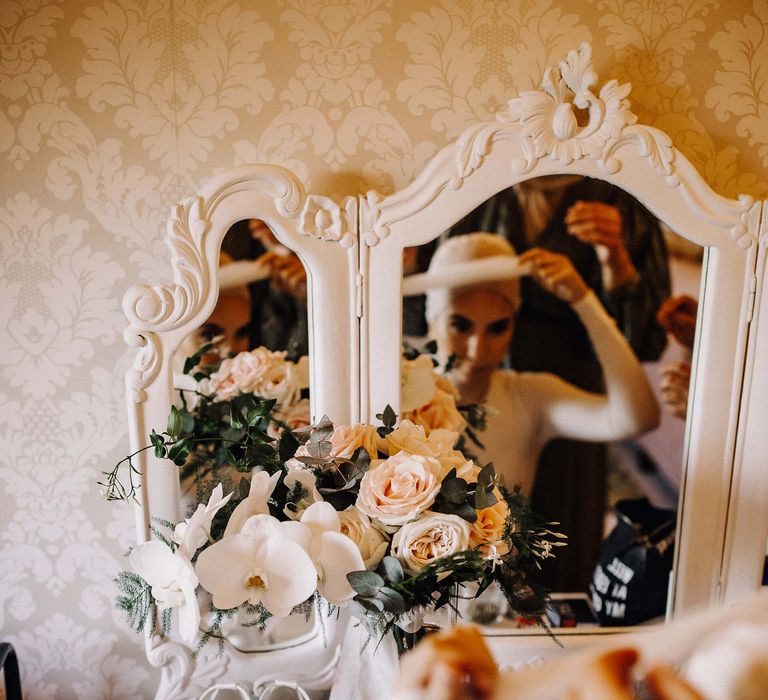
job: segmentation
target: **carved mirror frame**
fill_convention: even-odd
[[[662,131],[638,123],[628,106],[629,85],[608,81],[598,88],[589,46],[584,44],[557,67],[548,70],[541,90],[522,93],[494,121],[475,124],[437,155],[408,187],[385,198],[374,192],[336,202],[306,193],[298,179],[280,166],[246,165],[211,178],[199,194],[174,207],[166,234],[173,270],[172,283],[131,287],[122,304],[130,323],[123,336],[138,352],[126,379],[132,451],[144,446],[150,429],[165,425],[172,394],[171,357],[181,341],[210,315],[218,296],[217,268],[222,240],[233,223],[250,217],[265,220],[283,244],[297,253],[307,269],[312,415],[328,414],[335,421],[373,420],[385,405],[399,404],[402,248],[427,242],[495,193],[522,180],[547,174],[572,173],[603,179],[627,191],[672,228],[705,249],[688,418],[675,569],[669,601],[672,613],[737,599],[758,588],[768,528],[768,473],[763,462],[768,446],[768,301],[762,299],[768,237],[767,204],[743,195],[734,201],[715,194]],[[221,659],[203,654],[197,657],[173,635],[164,639],[154,636],[146,641],[148,660],[163,671],[157,697],[198,698],[203,690],[225,678],[250,678],[275,667],[275,662],[230,650]],[[153,518],[179,521],[179,481],[177,468],[144,452],[139,463],[143,476],[136,520],[138,541],[150,539]],[[344,624],[333,628],[326,651],[311,670],[317,687],[330,685]],[[282,650],[280,668],[307,666],[307,649]],[[577,126],[571,104],[589,113],[588,125]],[[521,638],[522,649],[533,648]]]
[[[286,169],[269,165],[248,165],[212,177],[199,194],[175,206],[167,224],[166,242],[170,250],[174,278],[170,284],[132,286],[123,299],[123,309],[130,322],[123,337],[139,350],[126,378],[131,451],[144,447],[151,429],[165,426],[173,396],[172,357],[179,344],[211,315],[219,294],[218,269],[221,244],[232,224],[255,217],[267,223],[280,242],[300,256],[307,273],[311,413],[315,419],[327,413],[334,421],[349,422],[357,418],[359,388],[357,300],[359,293],[356,200],[350,196],[338,204],[325,197],[308,195],[299,180]],[[339,623],[322,631],[317,625],[305,646],[283,646],[273,654],[239,651],[228,645],[222,658],[214,648],[195,657],[174,631],[167,637],[153,636],[146,640],[147,658],[162,671],[156,698],[197,700],[205,690],[230,679],[257,684],[274,677],[285,679],[287,669],[294,669],[293,680],[309,687],[329,688],[345,626]],[[142,476],[136,518],[138,542],[150,540],[152,523],[157,519],[177,523],[182,517],[178,468],[167,460],[158,460],[147,450],[138,456]]]
[[[471,125],[455,142],[438,153],[411,185],[387,197],[371,191],[360,201],[361,241],[361,272],[365,281],[361,335],[361,418],[371,420],[385,405],[397,406],[400,344],[401,292],[403,247],[426,244],[492,195],[525,179],[554,174],[577,174],[607,181],[629,193],[673,230],[704,248],[698,329],[694,351],[679,512],[674,574],[670,589],[670,614],[733,600],[759,588],[768,528],[768,480],[759,464],[768,450],[765,432],[756,425],[766,420],[766,350],[757,351],[757,308],[765,318],[766,310],[757,274],[758,257],[764,270],[766,230],[759,236],[761,213],[766,204],[744,195],[732,201],[715,193],[663,131],[639,123],[628,102],[630,86],[613,80],[600,84],[591,62],[590,45],[583,44],[556,67],[546,70],[541,89],[525,92],[510,100],[494,121]],[[585,126],[578,125],[574,107],[589,115]]]

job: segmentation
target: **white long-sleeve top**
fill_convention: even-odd
[[[603,371],[606,394],[584,391],[549,372],[520,372],[504,369],[496,370],[492,376],[488,392],[483,402],[489,409],[486,419],[486,429],[477,435],[484,446],[474,448],[481,466],[491,461],[508,488],[520,483],[523,494],[529,495],[533,487],[540,452],[548,441],[558,437],[597,442],[613,441],[633,437],[656,426],[659,420],[659,408],[646,376],[626,340],[592,291],[572,306],[586,328]]]

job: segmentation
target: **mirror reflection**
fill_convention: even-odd
[[[432,350],[441,368],[456,387],[463,403],[485,407],[485,425],[474,426],[476,455],[481,462],[492,461],[508,487],[518,484],[532,499],[535,510],[568,536],[568,545],[545,564],[541,582],[555,591],[587,592],[604,548],[603,540],[618,524],[616,502],[647,497],[648,505],[627,507],[639,521],[645,514],[661,539],[669,534],[678,500],[691,351],[694,341],[702,250],[668,230],[633,197],[606,182],[572,175],[535,178],[496,194],[429,244],[404,250],[404,301],[403,334],[406,345]],[[656,583],[661,595],[661,610],[646,610],[646,619],[662,613],[667,580]],[[633,624],[626,604],[620,616],[603,624]]]
[[[208,319],[181,344],[174,357],[174,386],[177,391],[177,405],[186,421],[194,425],[195,445],[181,469],[183,513],[189,504],[205,500],[211,484],[222,482],[229,491],[238,485],[241,475],[235,465],[258,455],[257,445],[240,446],[237,427],[228,428],[233,410],[247,417],[256,407],[243,404],[245,394],[278,402],[272,415],[295,428],[309,424],[309,380],[306,272],[298,256],[281,244],[266,224],[257,218],[238,222],[229,229],[222,242],[218,270],[220,292],[215,308]],[[259,427],[274,437],[279,434],[279,427],[270,423]],[[231,441],[226,444],[212,438],[223,433]]]

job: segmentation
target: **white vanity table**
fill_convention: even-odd
[[[233,223],[250,217],[264,220],[283,243],[299,255],[308,271],[312,415],[328,414],[336,422],[372,421],[387,403],[396,409],[399,403],[402,248],[427,243],[495,192],[528,178],[569,172],[605,180],[627,191],[676,232],[705,248],[686,435],[674,574],[670,589],[669,615],[673,617],[700,606],[717,606],[739,600],[759,587],[768,530],[768,472],[762,463],[768,451],[768,301],[763,298],[768,237],[768,205],[746,196],[731,201],[714,193],[663,132],[637,123],[627,100],[629,86],[600,82],[592,70],[589,47],[585,45],[548,73],[544,88],[514,97],[494,122],[476,124],[438,154],[408,187],[385,198],[374,192],[339,202],[306,193],[292,173],[271,165],[244,166],[211,178],[202,192],[176,206],[168,225],[167,241],[173,254],[174,280],[166,284],[133,287],[125,297],[124,310],[130,321],[125,340],[138,347],[135,363],[127,377],[132,450],[142,446],[150,429],[166,421],[171,394],[171,356],[181,341],[210,315],[218,295],[217,268],[222,238]],[[158,698],[194,698],[213,683],[252,680],[297,669],[295,679],[317,688],[329,687],[347,621],[329,625],[329,644],[324,646],[319,632],[302,645],[246,654],[227,646],[222,660],[206,654],[196,657],[174,636],[147,640],[149,662],[163,669]],[[138,541],[149,539],[151,518],[179,521],[179,478],[174,466],[143,453],[142,506],[137,509]],[[494,631],[489,640],[501,663],[513,664],[558,650],[542,631]],[[562,635],[575,646],[616,630],[595,630]]]

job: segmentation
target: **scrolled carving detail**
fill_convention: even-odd
[[[540,91],[525,91],[509,101],[507,109],[499,112],[497,118],[504,122],[519,123],[525,136],[533,141],[535,157],[540,158],[546,155],[566,165],[585,156],[602,161],[605,146],[620,136],[626,127],[635,123],[638,119],[631,111],[627,97],[631,88],[630,84],[611,80],[605,83],[596,95],[593,89],[598,79],[591,62],[591,46],[583,42],[578,51],[570,51],[566,59],[556,67],[550,67],[545,71]],[[587,124],[581,125],[582,117],[587,117]]]
[[[346,248],[354,244],[354,227],[356,222],[350,220],[350,213],[347,206],[347,197],[342,208],[335,202],[328,197],[316,195],[308,195],[305,200],[304,205],[299,216],[298,229],[301,234],[326,241],[336,241]]]
[[[218,658],[209,655],[205,657],[195,657],[190,649],[181,644],[155,637],[147,655],[151,664],[161,669],[162,673],[160,685],[155,696],[155,700],[198,700],[202,691],[224,675],[228,668],[229,660],[226,656]]]
[[[138,404],[146,400],[146,393],[145,388],[157,375],[160,369],[161,357],[157,335],[148,331],[141,332],[133,326],[128,326],[124,331],[123,336],[127,345],[138,348],[133,365],[128,374],[128,383],[131,388],[133,402]]]
[[[141,330],[164,331],[177,327],[197,311],[201,303],[202,291],[208,284],[209,271],[204,256],[204,239],[210,227],[210,222],[204,215],[202,198],[196,197],[184,201],[173,208],[168,224],[167,244],[170,249],[174,278],[172,283],[153,285],[137,285],[128,290],[123,301],[124,312],[133,326]]]

